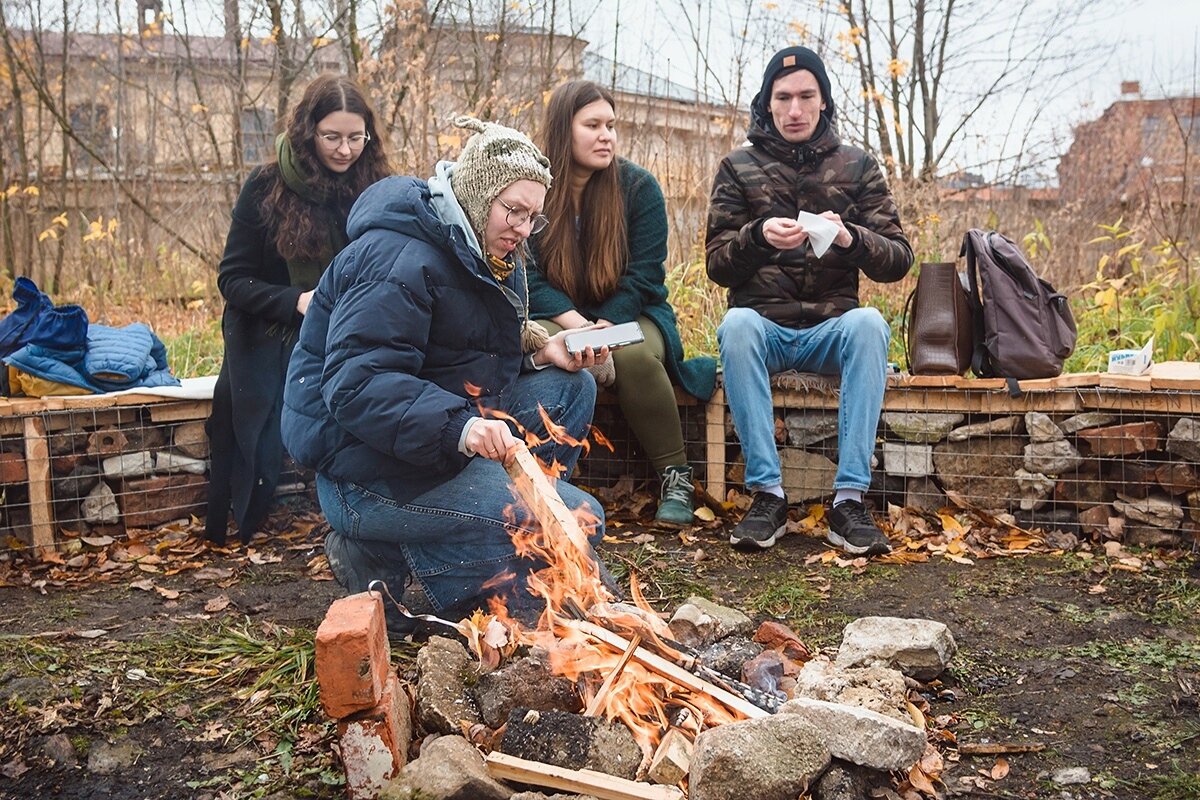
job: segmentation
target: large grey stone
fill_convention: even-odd
[[[1061,428],[1046,414],[1034,411],[1026,412],[1024,419],[1026,431],[1031,442],[1040,443],[1055,441],[1064,439],[1065,435]]]
[[[753,630],[753,622],[747,615],[738,610],[720,605],[700,596],[691,596],[683,604],[678,607],[669,624],[674,639],[692,647],[702,647],[728,636],[736,634],[750,634]]]
[[[787,414],[785,421],[788,443],[796,447],[805,447],[835,436],[838,431],[838,415],[834,412],[795,412]]]
[[[909,477],[922,477],[930,475],[933,471],[933,447],[928,444],[916,444],[905,442],[884,442],[882,446],[884,469],[888,474]]]
[[[398,775],[380,793],[380,800],[509,800],[514,791],[491,777],[479,752],[462,736],[442,736],[424,745],[420,757],[406,764]]]
[[[207,462],[201,459],[194,458],[181,454],[168,451],[160,451],[155,454],[155,465],[156,471],[169,473],[180,472],[202,475],[207,472]]]
[[[959,413],[925,413],[887,412],[882,415],[883,420],[890,431],[904,441],[921,444],[934,444],[945,438],[950,431],[964,419],[964,415]]]
[[[139,451],[106,458],[101,462],[101,470],[106,477],[137,477],[151,474],[154,470],[154,464],[153,453],[149,451]]]
[[[501,752],[518,757],[570,769],[588,769],[631,780],[635,778],[644,754],[628,728],[620,722],[559,711],[528,711],[515,708],[508,720],[499,748]]]
[[[1020,493],[1020,509],[1028,511],[1039,509],[1046,504],[1056,485],[1056,480],[1040,473],[1032,473],[1020,468],[1015,475]]]
[[[1178,420],[1167,437],[1166,449],[1171,453],[1193,462],[1200,462],[1200,422],[1193,418],[1185,417]]]
[[[1085,429],[1108,425],[1116,421],[1116,416],[1106,412],[1085,412],[1068,418],[1059,425],[1060,429],[1067,434],[1072,434]]]
[[[1019,432],[1021,428],[1022,418],[1017,416],[1006,416],[983,422],[962,426],[951,431],[946,438],[951,442],[959,442],[978,437],[1008,437]]]
[[[785,703],[780,709],[780,713],[796,713],[810,722],[820,733],[833,756],[853,763],[879,770],[891,770],[906,769],[918,760],[924,752],[926,744],[925,732],[915,726],[858,706],[845,705],[807,698],[796,698]]]
[[[1053,441],[1031,443],[1024,448],[1024,467],[1028,472],[1050,475],[1058,475],[1077,469],[1084,460],[1074,446],[1064,439]]]
[[[143,749],[127,738],[113,743],[101,740],[92,744],[89,750],[87,764],[88,771],[100,775],[112,775],[129,770],[143,753]]]
[[[1171,530],[1178,528],[1184,517],[1182,505],[1178,500],[1159,495],[1152,495],[1144,499],[1134,498],[1118,494],[1118,499],[1113,502],[1116,509],[1130,519],[1138,521],[1154,527]]]
[[[788,447],[781,450],[780,455],[783,478],[783,486],[790,502],[800,502],[820,498],[832,493],[832,486],[837,470],[837,465],[826,457],[813,453]]]
[[[475,664],[461,642],[434,635],[417,654],[417,673],[416,705],[418,720],[427,731],[448,734],[461,732],[461,720],[472,724],[482,722],[482,718],[467,688],[468,683],[473,683],[477,676]]]
[[[957,648],[954,638],[945,624],[932,620],[889,617],[863,617],[848,624],[843,631],[843,638],[835,663],[843,667],[882,666],[892,667],[911,677],[924,681],[932,680],[944,671]]]
[[[796,677],[794,697],[804,697],[866,708],[902,722],[911,722],[911,716],[907,710],[907,688],[904,676],[898,670],[888,667],[843,668],[823,658],[816,658],[807,662]]]
[[[773,716],[726,724],[703,731],[695,740],[689,779],[689,800],[792,800],[804,793],[829,764],[831,757],[820,732],[797,714],[778,714]]]
[[[504,723],[514,708],[576,712],[582,709],[582,701],[573,681],[552,674],[544,658],[531,655],[508,664],[498,670],[481,675],[472,690],[484,723],[492,728],[497,728]]]
[[[105,482],[99,481],[96,485],[81,502],[81,511],[85,521],[94,524],[114,524],[120,520],[120,509],[113,491]]]

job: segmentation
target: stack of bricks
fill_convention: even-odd
[[[336,720],[349,797],[353,800],[366,800],[377,797],[389,779],[395,776],[405,764],[412,728],[409,699],[391,665],[382,598],[378,592],[365,592],[336,600],[330,607],[316,634],[316,668],[322,706],[328,715]]]

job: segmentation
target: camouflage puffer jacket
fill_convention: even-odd
[[[841,143],[832,125],[825,121],[811,140],[799,144],[787,143],[769,122],[756,113],[749,137],[751,142],[724,157],[713,185],[708,217],[706,243],[708,276],[728,290],[728,306],[751,308],[780,325],[793,328],[810,327],[858,306],[859,269],[877,282],[894,282],[906,276],[914,257],[900,224],[898,213],[884,177],[875,160],[859,148]],[[818,260],[809,246],[779,251],[762,239],[761,222],[772,217],[795,217],[800,209],[818,214],[830,209],[840,215],[854,239],[849,248],[832,247]]]

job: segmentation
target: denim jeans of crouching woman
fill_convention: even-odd
[[[504,595],[511,613],[530,622],[541,609],[540,601],[526,592],[524,577],[545,565],[516,555],[505,510],[517,501],[503,465],[475,456],[459,474],[403,505],[389,498],[386,482],[353,483],[317,477],[319,503],[332,529],[326,539],[326,552],[333,572],[343,586],[352,593],[364,591],[373,579],[384,580],[394,598],[400,601],[407,585],[411,604],[456,620],[480,606],[486,610],[486,597]],[[521,376],[506,411],[543,439],[546,432],[537,410],[539,402],[552,420],[563,426],[571,437],[582,440],[589,428],[595,401],[595,382],[587,372],[573,373],[551,368]],[[599,501],[561,479],[555,486],[569,509],[585,506],[598,522],[586,532],[594,546],[603,537],[603,512]],[[570,475],[581,452],[578,447],[547,442],[532,451],[547,464],[556,459]],[[403,631],[410,627],[385,598],[390,630]],[[515,578],[495,588],[488,583],[507,572]]]

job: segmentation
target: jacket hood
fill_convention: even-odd
[[[460,261],[478,273],[483,266],[472,233],[459,225],[442,220],[435,209],[429,183],[413,177],[391,176],[374,183],[362,193],[350,211],[347,223],[347,236],[352,242],[373,229],[390,230],[443,247],[457,255]]]

